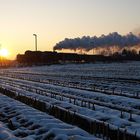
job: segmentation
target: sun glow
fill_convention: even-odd
[[[3,48],[4,49],[0,49],[0,56],[3,57],[7,57],[9,53],[7,49]]]

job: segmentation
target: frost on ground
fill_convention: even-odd
[[[31,97],[50,105],[54,105],[61,108],[67,109],[72,112],[75,112],[85,118],[92,120],[100,121],[108,124],[114,128],[117,129],[127,130],[127,132],[140,136],[140,76],[140,62],[129,62],[125,63],[120,63],[98,64],[83,64],[75,65],[77,64],[59,65],[46,66],[32,67],[20,68],[6,69],[0,70],[0,79],[1,87],[5,88],[27,97]],[[71,129],[67,129],[67,125],[61,122],[61,126],[60,123],[53,124],[56,120],[53,119],[47,127],[48,128],[47,133],[43,134],[44,139],[49,136],[52,136],[52,132],[55,139],[67,139],[69,134],[71,134],[71,139],[85,139],[80,134],[82,130],[75,127]],[[18,132],[12,131],[13,136]],[[31,138],[35,135],[32,135],[28,138]],[[26,110],[25,106],[22,110]],[[33,119],[32,114],[30,118]],[[29,130],[24,132],[30,132]],[[92,104],[87,104],[90,102]],[[34,119],[37,117],[35,115]],[[71,132],[68,131],[71,130]],[[91,137],[88,138],[91,139]]]
[[[6,128],[2,122],[0,122],[0,140],[19,140]]]
[[[20,139],[27,140],[46,140],[46,139],[50,140],[54,139],[55,140],[66,140],[71,139],[78,140],[76,139],[91,140],[95,140],[96,138],[92,135],[89,134],[81,129],[71,125],[69,125],[51,116],[34,109],[24,104],[14,100],[10,98],[0,94],[0,140],[16,140]]]
[[[121,97],[113,95],[108,96],[101,93],[80,90],[78,89],[74,89],[63,87],[64,88],[57,86],[53,85],[43,84],[21,80],[13,80],[12,78],[12,81],[14,85],[12,86],[7,83],[5,84],[2,83],[1,85],[7,89],[9,89],[28,97],[36,98],[41,101],[43,101],[50,104],[51,105],[55,105],[64,108],[69,108],[69,111],[75,111],[83,116],[88,117],[90,118],[88,119],[98,120],[106,122],[120,128],[124,128],[131,132],[135,133],[137,131],[138,134],[140,134],[140,110],[136,107],[140,106],[140,103],[138,99],[132,99],[124,97]],[[86,101],[95,101],[93,102],[98,105],[93,106],[96,108],[93,111],[92,107],[88,109],[88,105],[81,107],[80,108],[81,102],[77,101],[76,102],[75,104],[71,103],[69,103],[69,99],[65,97],[63,97],[63,102],[60,97],[61,97],[62,93],[68,97],[71,95],[70,97],[74,96],[75,98],[83,100],[83,96]],[[33,90],[31,93],[31,90],[32,86],[34,90],[34,88],[37,87],[40,89],[46,89],[51,87],[52,91],[57,91],[58,95],[61,93],[60,96],[55,97],[57,98],[53,98],[49,95],[49,91],[47,91],[41,95],[34,92]],[[30,85],[30,89],[29,91],[21,88],[25,85]],[[129,109],[132,113],[132,120],[130,120],[130,116]],[[121,109],[125,109],[127,111],[123,111],[122,116],[121,113]],[[48,96],[44,96],[47,94]],[[13,82],[16,81],[15,83]]]

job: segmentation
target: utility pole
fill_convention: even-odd
[[[32,35],[35,37],[35,51],[37,51],[37,35],[35,34]]]

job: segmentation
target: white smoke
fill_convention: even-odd
[[[104,49],[108,47],[112,47],[115,46],[121,48],[121,49],[127,47],[132,47],[140,44],[140,36],[135,35],[132,33],[130,33],[126,35],[121,35],[116,32],[105,35],[101,35],[100,37],[92,36],[94,37],[86,36],[81,37],[83,38],[79,38],[69,39],[67,38],[62,41],[58,43],[54,46],[54,50],[60,50],[64,49],[75,50],[79,50],[81,49],[85,51],[89,51],[96,48],[101,47],[99,48],[103,47]]]

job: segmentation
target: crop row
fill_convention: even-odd
[[[25,96],[25,94],[22,94],[22,100],[21,101],[25,101],[25,98],[27,98],[27,95]],[[56,95],[51,93],[51,99],[52,97],[56,99]],[[41,94],[41,91],[34,89],[34,91],[36,91],[37,93]],[[58,115],[58,114],[62,114],[62,113],[58,113],[58,111],[55,112],[56,115]],[[81,128],[83,125],[81,125],[81,122],[83,122],[83,121],[80,121],[79,125],[80,125]],[[36,96],[37,98],[34,98],[35,101],[37,99],[38,100],[38,97]],[[100,133],[103,133],[103,130],[100,130],[101,132]],[[90,127],[90,132],[92,130],[91,127]],[[35,106],[39,106],[36,103]],[[95,121],[94,121],[94,125],[93,126],[95,126]],[[25,97],[23,100],[23,95]],[[60,99],[63,100],[62,98],[63,98],[63,96]],[[31,102],[27,101],[28,102],[31,103]],[[58,105],[56,106],[58,108]],[[64,118],[62,120],[65,120]],[[70,116],[70,114],[68,116]],[[61,117],[62,115],[60,115]],[[103,123],[101,123],[103,125]],[[88,106],[89,106],[89,103]],[[80,119],[77,119],[80,120]],[[89,118],[88,121],[89,121]],[[30,97],[28,96],[28,97]],[[86,126],[84,125],[84,126]],[[31,88],[30,88],[31,89]],[[17,91],[17,90],[16,90]],[[19,96],[19,95],[18,95]],[[20,95],[21,96],[21,95]],[[40,100],[40,99],[39,99]],[[71,102],[71,101],[70,101]],[[76,103],[76,102],[75,102]],[[56,109],[55,109],[56,110]],[[56,112],[57,112],[57,113]],[[81,116],[81,115],[80,115]],[[67,120],[67,119],[66,119]],[[77,122],[77,121],[76,121]],[[89,125],[90,126],[90,125]],[[102,128],[102,127],[101,127]],[[103,127],[104,128],[104,127]],[[105,127],[106,128],[106,127]],[[84,128],[83,128],[84,129]],[[97,128],[96,129],[97,129]],[[111,130],[110,130],[111,131]],[[120,133],[120,132],[119,132]],[[136,134],[136,133],[135,133]]]

